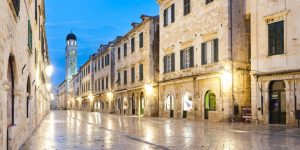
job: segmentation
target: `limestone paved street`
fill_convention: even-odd
[[[270,149],[274,150],[285,149],[300,149],[300,129],[291,127],[270,125],[245,125],[238,123],[211,123],[203,121],[192,121],[181,119],[153,118],[127,116],[123,116],[104,114],[87,112],[69,111],[52,111],[44,120],[31,138],[25,143],[21,149],[28,150],[75,149],[81,150],[84,149],[120,149],[124,150],[143,149],[177,149],[181,150],[186,149],[235,149],[239,150],[244,149],[261,149],[265,150]]]

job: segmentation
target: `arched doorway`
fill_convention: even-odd
[[[140,97],[140,115],[144,115],[145,103],[144,95],[143,92],[141,92]]]
[[[31,89],[31,81],[29,76],[28,75],[27,82],[27,91],[26,89],[27,93],[26,108],[26,114],[27,118],[29,118],[30,108],[30,103]]]
[[[270,93],[269,106],[269,120],[270,124],[286,124],[286,100],[285,83],[282,81],[274,81],[270,83],[269,89]]]
[[[9,87],[7,94],[7,140],[7,150],[9,147],[9,127],[13,126],[14,124],[14,100],[15,96],[14,93],[15,83],[15,79],[14,60],[13,56],[10,56],[9,59],[8,64],[7,75],[7,79]]]
[[[132,110],[132,115],[135,115],[135,94],[133,93],[131,98],[131,102],[132,108],[131,106]]]
[[[170,116],[168,117],[173,118],[174,116],[174,105],[173,107],[174,103],[174,99],[172,95],[170,94],[166,97],[165,104],[165,110],[168,111],[169,111],[170,115],[169,113]]]
[[[210,91],[207,92],[205,96],[204,105],[204,110],[205,110],[204,114],[204,118],[207,119],[209,118],[209,111],[216,111],[216,96],[214,92],[210,90]]]

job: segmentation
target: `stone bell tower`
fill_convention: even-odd
[[[77,73],[77,40],[76,35],[71,32],[71,33],[67,35],[66,40],[66,79],[68,82],[73,78],[71,77]]]

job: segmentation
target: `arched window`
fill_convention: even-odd
[[[165,109],[166,111],[173,110],[173,101],[174,99],[172,95],[170,94],[166,97],[165,102]]]
[[[31,90],[31,83],[30,78],[28,75],[27,84],[27,94],[28,94],[27,98],[26,102],[27,100],[26,107],[26,113],[27,111],[26,115],[28,119],[29,117],[29,111],[30,107],[29,109],[30,104],[30,100]]]
[[[205,100],[205,109],[211,111],[216,111],[216,95],[212,92],[214,91],[209,91],[206,93]]]

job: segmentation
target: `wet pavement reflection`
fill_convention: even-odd
[[[193,121],[182,119],[154,118],[131,116],[123,116],[88,112],[70,111],[51,111],[31,138],[25,143],[21,149],[28,150],[51,150],[62,149],[91,150],[106,149],[127,150],[170,149],[176,149],[180,150],[187,149],[214,149],[247,150],[253,149],[257,150],[290,149],[300,149],[300,129],[291,127],[271,125],[251,125],[236,123],[221,123],[201,121]]]

